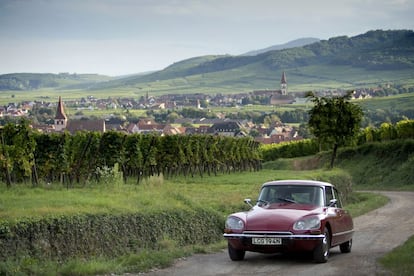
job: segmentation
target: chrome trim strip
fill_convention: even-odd
[[[223,234],[224,239],[225,238],[272,238],[293,239],[323,239],[325,236],[323,234],[315,235],[309,235],[311,234],[303,235],[305,234],[299,235],[292,234],[288,235],[269,234],[255,234],[243,233],[239,234],[233,233],[235,234],[228,234],[227,233]]]
[[[271,235],[293,235],[293,233],[291,232],[272,231],[244,231],[243,234],[254,234]]]
[[[337,236],[349,234],[354,232],[353,228],[352,230],[341,232],[333,234],[332,236],[335,237]]]

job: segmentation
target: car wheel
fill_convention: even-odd
[[[233,248],[229,242],[228,244],[228,250],[229,256],[232,261],[239,261],[244,259],[245,255],[245,251],[244,250],[240,250]]]
[[[328,261],[330,248],[330,235],[329,230],[330,229],[326,228],[324,230],[324,237],[320,243],[314,250],[313,255],[315,262],[320,263],[324,263]]]
[[[341,253],[349,253],[351,252],[352,244],[352,239],[344,243],[340,244],[340,249]]]

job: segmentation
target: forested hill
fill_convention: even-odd
[[[8,74],[0,75],[0,90],[33,90],[43,88],[51,88],[72,89],[87,88],[99,82],[107,81],[113,79],[110,77],[101,75],[93,74],[76,74],[62,73],[58,74],[44,73],[15,73],[13,74]]]
[[[344,80],[349,83],[360,80],[351,78],[361,74],[354,72],[347,73],[336,69],[340,66],[348,66],[352,69],[363,70],[371,74],[377,74],[386,71],[405,71],[405,75],[414,69],[414,30],[374,30],[353,37],[341,36],[323,40],[301,47],[270,51],[254,56],[210,56],[198,57],[178,62],[162,70],[143,76],[122,79],[106,83],[110,86],[136,85],[138,84],[172,79],[187,78],[198,74],[209,80],[209,74],[216,79],[221,78],[220,83],[215,83],[216,87],[222,85],[235,85],[235,87],[241,83],[248,83],[245,87],[257,87],[261,82],[268,84],[270,77],[276,85],[275,78],[280,71],[291,71],[290,75],[295,72],[300,76],[311,76],[306,82],[318,82],[318,77],[312,78],[322,71],[328,72],[332,75],[330,80]],[[207,80],[202,82],[206,85],[212,84]]]

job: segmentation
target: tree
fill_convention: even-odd
[[[352,91],[348,91],[344,96],[329,97],[318,97],[312,92],[308,92],[306,95],[315,105],[309,112],[310,117],[308,122],[311,133],[318,139],[321,144],[333,145],[333,149],[330,165],[332,169],[335,160],[338,147],[346,145],[351,143],[359,131],[363,113],[361,108],[357,105],[353,104],[349,101],[351,97]]]
[[[175,121],[176,120],[180,118],[180,115],[176,112],[172,112],[168,114],[166,118],[169,123],[174,123]]]
[[[18,124],[9,123],[4,126],[1,131],[0,143],[0,174],[2,174],[6,181],[7,187],[10,187],[12,183],[12,178],[16,180],[23,180],[29,177],[33,182],[33,184],[37,184],[37,176],[32,174],[35,165],[34,154],[36,144],[28,121],[25,119],[21,119]]]
[[[273,114],[269,114],[271,115],[266,115],[264,119],[264,125],[269,127],[273,125],[276,125],[281,123],[281,119],[277,116],[279,115]]]

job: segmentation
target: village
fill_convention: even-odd
[[[280,90],[256,90],[251,92],[225,95],[217,94],[213,96],[199,93],[182,95],[178,94],[161,95],[157,97],[148,95],[142,96],[137,100],[131,98],[105,99],[98,99],[93,96],[64,102],[60,96],[57,102],[36,101],[17,104],[11,103],[7,106],[0,106],[0,117],[22,117],[29,116],[31,110],[42,108],[55,110],[55,115],[53,123],[45,124],[32,124],[33,128],[45,133],[66,131],[73,133],[80,131],[96,131],[100,132],[113,131],[120,131],[131,134],[136,133],[144,134],[153,133],[160,135],[181,135],[202,134],[219,135],[237,137],[253,136],[256,141],[266,144],[271,144],[304,139],[298,132],[298,128],[279,121],[273,122],[268,125],[261,124],[257,125],[248,120],[239,120],[229,119],[224,116],[213,118],[177,118],[173,123],[160,123],[151,118],[141,118],[137,123],[131,122],[123,125],[110,123],[107,118],[89,119],[68,118],[65,111],[65,107],[76,108],[81,114],[84,109],[95,110],[174,110],[186,108],[191,108],[200,110],[210,107],[218,106],[225,107],[234,107],[254,104],[276,106],[290,104],[297,102],[305,102],[304,93],[288,93],[286,75],[284,71],[280,81]],[[374,89],[359,89],[354,92],[353,99],[371,98],[377,91]],[[343,93],[343,91],[323,91],[324,96],[329,94],[333,95]]]

